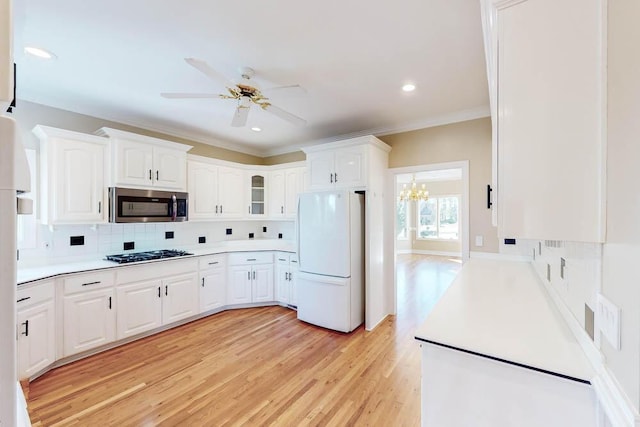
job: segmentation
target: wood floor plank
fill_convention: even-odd
[[[238,425],[309,426],[390,425],[415,426],[420,424],[420,350],[413,334],[461,267],[459,260],[417,255],[398,256],[398,314],[384,320],[374,331],[366,332],[362,326],[349,334],[331,331],[298,321],[294,311],[277,306],[225,311],[53,370],[30,384],[28,406],[32,419],[42,426],[234,426]]]

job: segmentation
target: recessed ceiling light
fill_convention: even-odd
[[[44,59],[51,59],[56,58],[54,54],[44,49],[36,47],[30,46],[28,46],[24,48],[25,53],[29,54],[29,55]]]
[[[251,130],[255,132],[260,132],[262,129],[259,127],[251,127]]]
[[[416,86],[414,84],[410,84],[410,83],[402,86],[402,90],[406,92],[410,92],[415,90]]]

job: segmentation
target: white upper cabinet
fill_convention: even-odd
[[[304,167],[291,167],[293,168],[280,169],[271,171],[269,175],[268,198],[268,213],[271,218],[295,218],[297,195],[303,191]]]
[[[391,148],[373,136],[365,136],[337,142],[308,147],[303,149],[307,156],[307,165],[309,177],[309,189],[315,190],[345,188],[356,189],[365,189],[369,184],[369,176],[373,173],[383,173],[386,168],[386,162],[381,169],[377,166],[379,162],[371,162],[371,150],[380,150],[385,154],[380,157],[386,159],[386,155]]]
[[[497,162],[497,214],[498,233],[500,237],[596,242],[604,240],[604,181],[605,172],[604,143],[606,86],[605,81],[606,35],[603,31],[606,27],[605,7],[601,0],[568,0],[560,2],[551,0],[497,1],[485,0],[483,14],[485,21],[485,44],[487,48]]]
[[[219,218],[241,218],[244,213],[244,196],[245,192],[244,171],[240,169],[215,164],[204,158],[199,158],[203,160],[188,160],[188,167],[189,218],[191,220],[207,220]]]
[[[108,162],[106,157],[108,142],[106,138],[38,125],[33,130],[40,140],[41,208],[41,219],[43,224],[53,225],[60,224],[93,224],[107,222],[106,207],[105,169]]]
[[[186,152],[193,147],[186,145],[109,128],[102,128],[96,133],[100,135],[109,137],[112,142],[113,165],[111,186],[121,186],[139,188],[151,188],[186,191],[187,174]]]

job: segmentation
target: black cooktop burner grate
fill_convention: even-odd
[[[124,254],[108,255],[107,254],[106,259],[120,264],[144,261],[184,256],[192,254],[185,251],[175,250],[157,250],[153,251]]]

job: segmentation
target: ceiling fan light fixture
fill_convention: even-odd
[[[263,130],[259,127],[254,127],[256,126],[252,127],[251,126],[251,130],[255,132],[260,132]]]
[[[416,88],[416,86],[415,85],[411,83],[407,83],[402,86],[402,90],[405,92],[411,92],[415,90]]]
[[[24,48],[24,52],[29,55],[32,56],[43,59],[52,59],[56,58],[56,55],[49,51],[45,49],[36,47],[34,46],[27,46]]]

